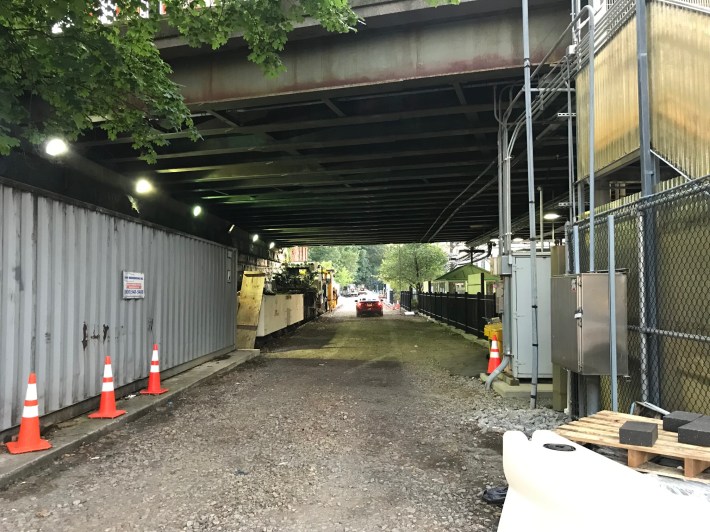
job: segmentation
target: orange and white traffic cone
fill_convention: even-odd
[[[50,442],[40,437],[40,431],[38,401],[36,381],[36,377],[35,373],[30,373],[18,438],[16,442],[9,442],[6,444],[8,451],[12,454],[18,454],[36,451],[46,450],[52,447]]]
[[[491,343],[489,359],[487,373],[489,374],[496,370],[501,362],[498,344],[497,335],[494,333]]]
[[[106,418],[110,419],[118,417],[126,413],[126,410],[117,410],[116,407],[113,379],[110,356],[106,356],[103,379],[99,410],[87,416],[92,419],[99,418]]]
[[[158,344],[154,344],[153,347],[152,357],[147,389],[141,390],[140,393],[150,395],[159,395],[167,392],[169,390],[161,388],[159,364],[159,355]]]

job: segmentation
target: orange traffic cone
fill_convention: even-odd
[[[18,438],[16,442],[9,442],[6,444],[8,451],[12,454],[18,454],[49,449],[52,446],[50,442],[40,437],[40,429],[38,409],[38,400],[35,373],[30,373]]]
[[[158,344],[154,344],[153,347],[152,357],[147,389],[141,390],[140,394],[157,395],[162,394],[168,391],[167,389],[162,389],[160,381],[159,358]]]
[[[489,374],[496,370],[501,362],[498,345],[497,335],[494,333],[491,343],[489,360],[487,372]]]
[[[102,390],[99,410],[89,415],[88,417],[93,419],[98,418],[116,418],[126,413],[125,410],[116,410],[114,387],[111,364],[111,360],[109,356],[106,356],[105,360],[105,364],[103,377]]]

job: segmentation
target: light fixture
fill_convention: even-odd
[[[192,213],[194,217],[199,217],[202,212],[202,207],[199,205],[195,205],[192,210]]]
[[[235,228],[235,224],[231,224],[230,229],[229,227],[228,233],[230,233],[231,234]]]
[[[544,214],[543,218],[546,220],[555,220],[561,217],[560,216],[560,215],[556,213],[546,213],[548,214]]]
[[[51,156],[60,156],[68,151],[68,147],[66,143],[63,139],[54,137],[56,138],[52,138],[46,143],[45,148],[46,153]]]
[[[275,242],[270,242],[269,247],[269,249],[273,249],[275,246]]]
[[[135,192],[139,194],[146,194],[152,192],[154,188],[151,182],[144,178],[141,178],[136,182],[135,187]]]
[[[253,242],[257,242],[259,240],[259,236],[258,234],[254,234],[252,237],[252,240]]]

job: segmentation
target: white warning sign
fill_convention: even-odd
[[[145,297],[144,276],[144,273],[123,271],[123,299],[139,299]]]

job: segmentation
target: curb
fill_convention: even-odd
[[[90,420],[84,415],[59,424],[49,432],[53,447],[46,451],[11,456],[3,447],[0,453],[0,489],[3,489],[38,469],[48,467],[61,456],[78,448],[82,445],[94,441],[125,424],[136,420],[194,387],[208,380],[225,374],[260,354],[260,349],[239,349],[221,357],[213,359],[162,382],[170,391],[160,396],[137,395],[129,400],[125,398],[117,401],[117,407],[129,410],[127,414],[115,419],[97,420]]]

